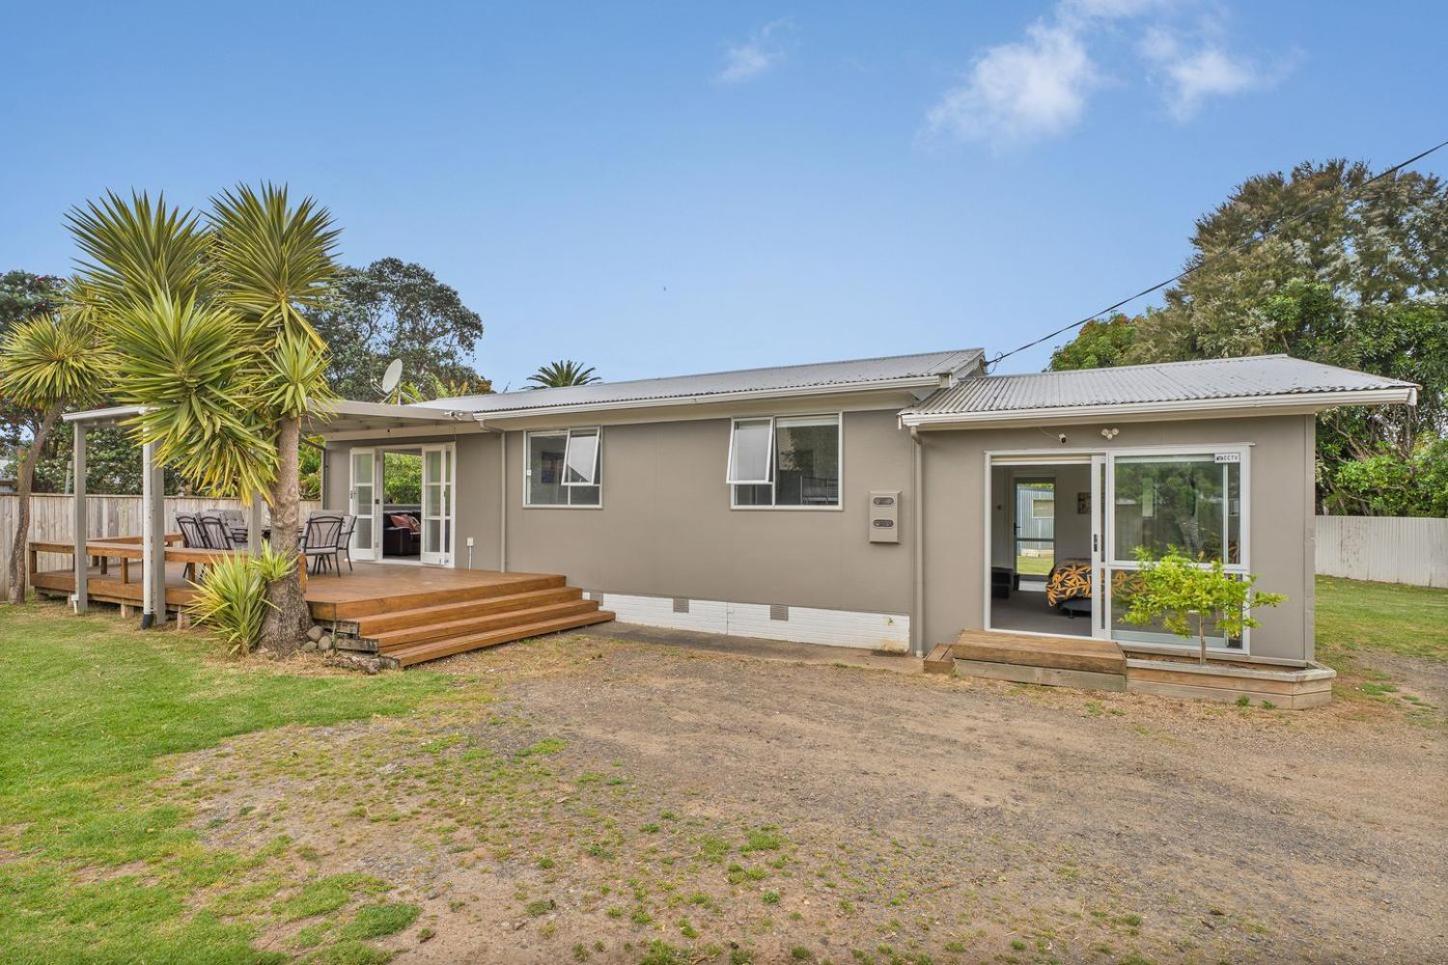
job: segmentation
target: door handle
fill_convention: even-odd
[[[1092,548],[1093,552],[1100,552],[1100,539],[1099,534],[1092,533]]]

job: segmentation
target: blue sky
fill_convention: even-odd
[[[1442,3],[1250,3],[1245,0],[1062,0],[1038,4],[484,3],[9,4],[0,77],[0,267],[65,272],[75,253],[61,222],[67,208],[108,189],[148,188],[190,205],[239,180],[278,179],[325,202],[343,227],[342,259],[356,265],[390,254],[426,265],[455,287],[488,324],[475,361],[502,388],[552,358],[580,358],[611,379],[971,346],[1001,352],[1177,271],[1193,221],[1247,175],[1341,154],[1386,167],[1447,136],[1448,10]],[[1048,347],[1003,362],[1001,372],[1042,368]],[[1448,150],[1421,166],[1444,173]]]

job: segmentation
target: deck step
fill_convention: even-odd
[[[487,599],[566,586],[565,576],[550,574],[508,574],[506,581],[473,585],[457,585],[426,588],[397,593],[380,593],[375,596],[332,603],[312,603],[313,616],[318,620],[357,621],[365,617],[433,606]]]
[[[579,588],[562,585],[500,595],[407,608],[397,608],[386,612],[337,622],[363,638],[375,638],[381,635],[414,627],[420,627],[510,611],[524,610],[552,604],[578,601],[583,595]]]
[[[1004,633],[996,631],[963,631],[950,649],[957,660],[981,664],[996,664],[1054,670],[1125,676],[1125,659],[1119,646],[1110,641],[1083,637],[1043,636]]]
[[[508,609],[503,611],[407,627],[382,633],[360,635],[362,639],[372,641],[380,652],[387,653],[409,645],[484,633],[520,625],[531,625],[553,619],[569,617],[598,611],[599,601],[575,598],[524,609]]]
[[[955,659],[950,644],[937,644],[924,661],[924,672],[928,674],[950,674],[954,673]]]
[[[487,633],[467,635],[405,646],[388,652],[384,656],[396,661],[402,667],[474,650],[490,647],[518,640],[613,620],[614,614],[608,611],[597,610],[530,624],[517,625]]]

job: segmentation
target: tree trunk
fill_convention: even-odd
[[[27,545],[30,516],[30,498],[33,486],[34,471],[44,445],[56,421],[61,413],[61,407],[57,406],[45,412],[35,431],[31,445],[27,448],[18,468],[17,489],[17,519],[15,535],[8,567],[8,583],[7,600],[11,603],[24,603],[28,578],[28,558]]]
[[[300,517],[299,469],[300,421],[294,417],[284,417],[280,422],[278,434],[278,472],[270,495],[271,515],[270,547],[274,552],[293,558],[298,557]],[[267,598],[271,605],[263,623],[261,645],[282,653],[294,652],[300,645],[312,623],[305,599],[300,570],[306,560],[299,559],[288,576],[267,585]]]

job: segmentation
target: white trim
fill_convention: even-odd
[[[1024,423],[1034,425],[1052,422],[1077,422],[1108,418],[1142,417],[1155,415],[1177,417],[1209,413],[1220,414],[1253,415],[1298,413],[1349,405],[1416,404],[1416,387],[1272,395],[1216,399],[1042,407],[994,411],[922,413],[907,411],[900,415],[901,424],[924,429],[974,425]]]
[[[726,485],[729,490],[730,510],[743,512],[756,511],[784,512],[795,511],[818,512],[839,512],[845,509],[845,456],[844,411],[833,412],[805,413],[780,416],[741,417],[730,421],[730,458],[732,463],[733,426],[736,421],[761,421],[767,417],[770,422],[770,455],[771,479],[767,481],[742,483],[728,482],[728,463],[726,463]],[[777,434],[776,427],[778,419],[793,420],[825,419],[835,419],[837,432],[838,474],[838,488],[836,503],[815,505],[799,504],[780,505],[775,501],[777,494]],[[737,499],[737,487],[742,485],[766,485],[771,487],[771,504],[738,504]]]
[[[605,592],[592,595],[620,622],[729,636],[757,638],[908,653],[910,645],[910,619],[908,615],[813,608],[788,605],[788,620],[772,620],[770,604],[689,599],[687,613],[674,612],[674,598],[618,594]]]
[[[598,477],[601,469],[602,437],[602,426],[580,426],[554,429],[523,429],[522,472],[522,508],[541,510],[598,510],[604,507],[604,495],[602,481]],[[531,503],[531,490],[529,483],[531,472],[530,439],[534,436],[565,436],[565,461],[559,481],[569,501],[564,503]],[[570,488],[564,481],[566,477],[566,456],[568,441],[574,431],[592,431],[598,433],[598,448],[596,454],[595,484],[591,487],[580,484]],[[576,488],[595,488],[599,490],[599,501],[595,504],[571,503]]]

